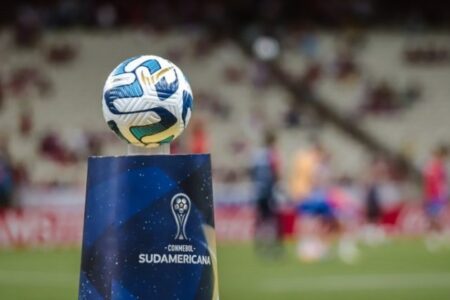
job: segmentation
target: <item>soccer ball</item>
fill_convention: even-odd
[[[161,57],[149,55],[144,55],[130,58],[124,61],[115,68],[108,77],[104,87],[102,104],[104,117],[108,125],[120,138],[133,145],[147,147],[156,147],[174,140],[186,127],[190,119],[193,99],[191,88],[183,73],[175,64]]]

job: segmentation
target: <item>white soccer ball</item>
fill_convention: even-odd
[[[149,55],[144,55],[130,58],[124,61],[115,68],[107,78],[103,92],[103,113],[108,126],[120,137],[132,145],[147,147],[156,147],[162,144],[171,142],[185,129],[190,119],[193,100],[191,88],[183,73],[175,64],[161,57]]]

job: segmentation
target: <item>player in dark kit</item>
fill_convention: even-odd
[[[253,158],[251,173],[254,186],[254,192],[256,203],[257,214],[255,228],[255,243],[257,252],[266,255],[279,255],[282,248],[282,238],[277,209],[275,193],[276,186],[280,176],[280,161],[276,145],[276,137],[272,132],[267,132],[264,141],[264,146],[256,151]]]

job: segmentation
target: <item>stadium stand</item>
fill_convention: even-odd
[[[42,95],[34,84],[19,94],[15,94],[6,84],[6,99],[1,112],[2,131],[11,137],[9,147],[15,162],[23,162],[29,171],[32,182],[83,182],[86,168],[80,168],[84,163],[62,164],[50,159],[38,159],[41,140],[49,132],[56,134],[61,144],[74,151],[85,152],[87,133],[93,134],[104,143],[102,154],[121,154],[125,149],[108,131],[101,117],[100,94],[103,81],[110,69],[124,58],[140,53],[144,48],[147,52],[170,57],[183,67],[191,82],[199,109],[196,113],[204,119],[216,168],[239,168],[244,166],[252,149],[258,145],[261,134],[267,128],[280,132],[283,157],[290,157],[300,147],[307,145],[308,136],[319,133],[333,156],[338,157],[336,169],[343,173],[358,174],[358,167],[368,158],[361,147],[331,125],[296,126],[285,131],[285,115],[289,113],[289,94],[266,75],[257,61],[248,60],[236,44],[229,40],[221,41],[219,45],[206,41],[201,33],[173,32],[163,35],[153,32],[123,30],[116,33],[73,31],[64,34],[64,40],[76,50],[76,56],[68,62],[57,64],[48,61],[40,48],[32,51],[17,50],[13,47],[5,47],[1,50],[8,59],[3,68],[2,81],[11,83],[13,71],[25,67],[37,70],[51,83],[52,91]],[[402,58],[402,51],[409,40],[394,33],[369,33],[364,35],[362,44],[351,50],[358,74],[342,79],[337,78],[339,47],[351,47],[344,37],[321,32],[315,34],[316,53],[307,54],[295,44],[287,42],[280,64],[294,76],[303,76],[311,65],[311,61],[317,62],[321,73],[314,82],[314,92],[337,112],[350,118],[358,114],[365,98],[364,89],[368,78],[387,78],[398,89],[404,89],[409,82],[418,82],[423,91],[418,101],[401,110],[387,113],[369,114],[356,118],[356,125],[366,129],[389,147],[398,151],[406,151],[417,166],[421,165],[434,145],[443,140],[450,125],[446,116],[449,112],[445,96],[449,91],[440,88],[450,76],[449,69],[436,66],[418,66],[407,64]],[[31,111],[32,135],[19,134],[22,114]],[[44,45],[61,45],[60,33],[50,31],[43,36]],[[7,30],[2,36],[3,40],[12,39]],[[426,38],[439,40],[445,37],[436,35]],[[186,144],[186,137],[179,143]],[[241,130],[236,132],[236,123]]]

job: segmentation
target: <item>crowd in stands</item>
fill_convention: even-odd
[[[450,64],[450,46],[446,43],[436,43],[431,42],[427,44],[421,43],[414,45],[407,45],[404,50],[403,54],[403,58],[405,62],[411,65],[436,66],[444,66]]]
[[[363,95],[361,101],[361,106],[360,111],[362,114],[367,113],[371,113],[376,114],[397,112],[409,107],[422,97],[422,87],[417,83],[410,83],[403,90],[399,90],[386,80],[382,80],[378,82],[372,82],[368,80],[364,85]]]
[[[341,1],[336,0],[325,3],[313,1],[285,1],[267,0],[260,3],[256,1],[227,1],[221,0],[212,2],[204,1],[185,1],[175,0],[163,2],[155,0],[147,1],[135,0],[130,3],[116,0],[104,1],[95,0],[87,1],[77,1],[65,0],[37,2],[34,6],[19,1],[5,3],[2,17],[3,23],[17,21],[10,12],[18,13],[21,26],[28,25],[27,30],[41,26],[55,27],[84,26],[97,26],[107,28],[113,26],[126,25],[137,26],[150,24],[154,28],[164,29],[174,25],[206,24],[212,28],[222,30],[233,30],[232,27],[257,22],[272,26],[280,24],[292,26],[301,25],[306,26],[317,23],[331,27],[349,25],[355,25],[363,26],[383,24],[399,24],[412,29],[419,28],[424,25],[441,25],[446,23],[448,4],[440,3],[441,10],[437,10],[425,1],[417,1],[413,3],[406,1],[398,1],[394,4],[390,1],[359,0]]]
[[[389,77],[385,78],[378,78],[358,60],[359,53],[364,51],[366,47],[366,38],[364,33],[343,32],[341,37],[337,39],[334,49],[333,59],[329,61],[320,57],[319,52],[323,46],[320,43],[320,39],[314,30],[306,30],[298,32],[294,31],[290,33],[287,43],[291,50],[297,44],[301,44],[298,48],[298,54],[304,57],[308,60],[307,65],[302,74],[292,76],[298,77],[298,84],[317,94],[318,85],[326,79],[331,79],[343,84],[348,83],[357,83],[361,92],[359,105],[354,107],[355,115],[362,116],[369,114],[390,114],[394,112],[400,112],[411,107],[414,103],[422,98],[424,87],[416,80],[409,80],[405,87],[397,87]],[[410,64],[419,63],[419,58],[414,62],[408,58],[407,60]],[[401,53],[397,59],[401,60]],[[291,107],[294,112],[296,107]],[[443,60],[445,55],[440,56]],[[441,46],[442,53],[445,52]],[[404,54],[405,58],[410,56]],[[291,120],[290,115],[288,120]]]
[[[41,138],[39,146],[39,152],[42,157],[49,159],[61,164],[66,164],[83,162],[87,157],[100,155],[102,153],[101,148],[103,139],[101,135],[96,135],[93,133],[80,132],[79,134],[72,134],[70,144],[63,142],[58,134],[54,132],[47,132]]]

